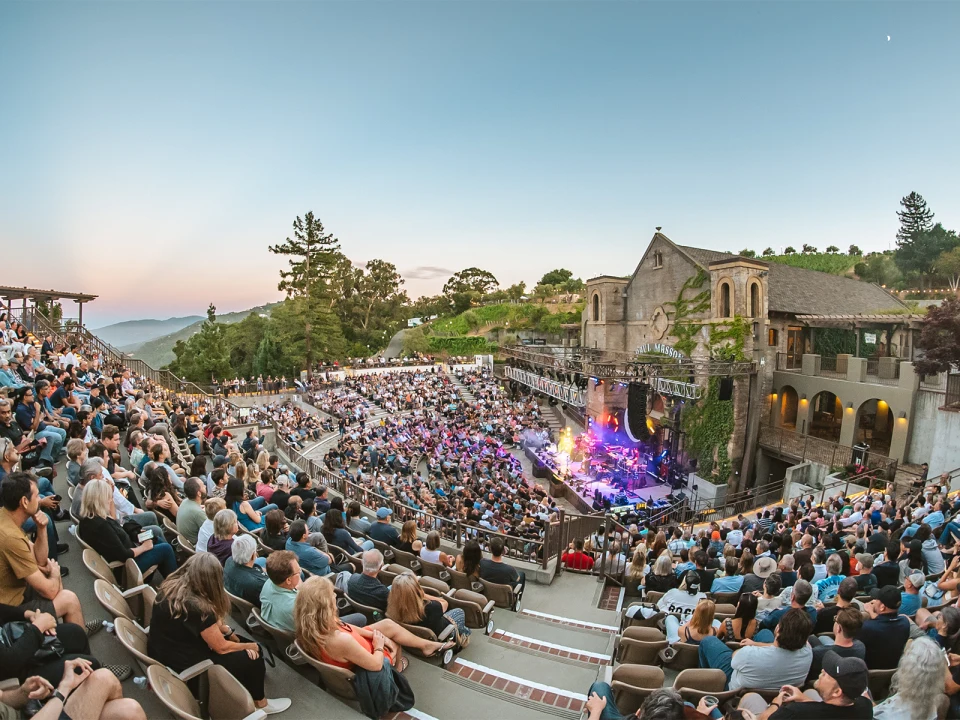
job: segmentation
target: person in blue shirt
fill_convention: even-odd
[[[791,609],[797,608],[806,612],[812,622],[811,627],[815,627],[817,615],[816,609],[807,605],[814,591],[811,585],[807,580],[800,579],[794,584],[790,605],[770,613],[758,626],[758,630],[753,639],[759,643],[768,643],[773,641],[774,637],[773,631],[779,623],[781,618]]]
[[[326,575],[331,573],[332,556],[322,552],[308,542],[310,533],[304,520],[295,520],[290,526],[285,548],[295,553],[299,563],[302,568],[315,575]]]
[[[920,593],[923,587],[925,580],[925,576],[920,572],[915,572],[905,578],[904,583],[904,589],[901,593],[901,602],[898,614],[914,617],[921,606],[922,600]]]
[[[744,579],[743,575],[737,575],[739,564],[735,557],[728,557],[725,562],[725,576],[715,578],[711,587],[711,592],[715,593],[722,592],[739,592],[742,587]]]

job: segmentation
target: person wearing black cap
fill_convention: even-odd
[[[866,650],[865,659],[869,668],[875,670],[896,668],[910,635],[910,622],[906,616],[899,615],[898,611],[901,603],[901,593],[895,586],[884,586],[871,591],[871,601],[865,606],[872,619],[865,621],[857,638],[864,644]]]
[[[873,708],[871,701],[862,696],[868,685],[868,671],[866,663],[858,658],[843,658],[829,651],[824,657],[822,670],[814,685],[815,692],[804,693],[795,686],[784,686],[778,696],[764,709],[765,703],[759,695],[750,692],[742,698],[738,708],[752,710],[757,716],[757,720],[785,720],[799,718],[828,718],[832,720],[872,720]]]

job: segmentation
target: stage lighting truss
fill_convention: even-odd
[[[704,388],[698,384],[677,381],[665,378],[655,378],[655,389],[659,394],[678,397],[691,400],[698,400],[703,396]]]

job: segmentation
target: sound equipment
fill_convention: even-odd
[[[649,430],[647,426],[647,385],[640,383],[630,383],[628,391],[628,429],[631,437],[639,441],[643,441],[649,438]]]
[[[720,379],[719,388],[719,400],[724,401],[728,401],[732,399],[734,382],[732,377],[724,377]]]

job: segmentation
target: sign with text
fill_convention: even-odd
[[[647,343],[637,348],[637,354],[642,355],[655,354],[664,355],[682,361],[686,359],[682,353],[669,345],[661,343]]]
[[[537,391],[555,398],[566,404],[583,408],[586,404],[584,391],[572,385],[559,382],[549,378],[542,377],[531,372],[507,366],[504,371],[507,378],[521,383]]]

